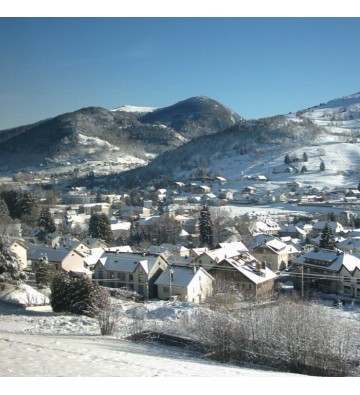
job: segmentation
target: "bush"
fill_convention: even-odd
[[[65,273],[59,273],[55,275],[51,285],[51,305],[54,312],[69,312],[77,314],[84,314],[90,316],[95,316],[95,312],[109,306],[109,293],[98,285],[97,283],[93,283],[91,279],[87,277],[76,277],[74,278]]]

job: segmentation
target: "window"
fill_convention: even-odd
[[[123,273],[119,272],[118,274],[117,272],[117,276],[119,280],[125,281],[125,273]]]
[[[169,293],[169,287],[165,286],[163,288],[163,292],[165,293]]]
[[[142,282],[144,278],[143,274],[139,274],[138,276],[138,280]]]
[[[143,266],[139,266],[138,271],[139,273],[143,273],[144,271],[142,267]]]
[[[360,279],[357,279],[356,282],[359,286],[360,283]]]
[[[350,277],[344,277],[344,282],[350,282]]]
[[[351,294],[351,287],[349,286],[344,286],[344,293]]]

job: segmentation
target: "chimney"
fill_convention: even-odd
[[[265,270],[266,268],[266,261],[262,261],[264,262],[261,262],[261,269]]]

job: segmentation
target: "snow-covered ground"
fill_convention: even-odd
[[[53,313],[50,305],[42,305],[40,298],[38,307],[19,308],[14,305],[0,305],[0,364],[2,377],[153,377],[178,377],[182,376],[193,377],[301,377],[300,375],[275,372],[227,365],[204,359],[201,355],[190,350],[166,346],[155,343],[135,343],[125,339],[128,335],[146,329],[150,320],[153,327],[161,328],[180,318],[182,314],[191,314],[197,307],[188,303],[157,301],[145,305],[132,302],[118,302],[121,310],[118,327],[113,336],[101,336],[97,319],[71,314]],[[12,304],[18,297],[18,304],[31,300],[18,290],[12,293]],[[29,287],[25,287],[22,293],[29,294]]]

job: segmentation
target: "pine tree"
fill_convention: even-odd
[[[200,245],[202,246],[206,245],[210,248],[212,248],[213,244],[213,231],[211,217],[208,207],[207,208],[206,204],[200,212],[199,222],[200,238]]]
[[[40,286],[50,286],[55,276],[58,272],[56,268],[53,264],[49,263],[46,254],[43,254],[40,258],[38,263],[38,267],[35,275],[36,283]]]
[[[322,162],[320,164],[320,171],[324,171],[325,169],[325,164],[326,163]]]
[[[56,231],[56,226],[54,221],[51,215],[49,208],[42,208],[39,215],[38,221],[38,225],[46,234],[53,233]]]
[[[308,157],[305,151],[303,154],[303,162],[308,162]]]
[[[335,246],[334,233],[330,225],[329,220],[325,225],[322,231],[319,244],[319,247],[322,248],[330,249],[334,247]]]
[[[284,163],[286,164],[290,164],[291,162],[290,158],[288,154],[286,154],[284,159]]]
[[[16,284],[20,284],[27,278],[26,274],[22,271],[21,267],[21,263],[19,259],[16,254],[11,251],[9,247],[9,243],[4,236],[0,235],[0,283]]]
[[[306,166],[304,166],[306,165],[302,166],[301,173],[305,173],[307,170]]]
[[[109,219],[104,213],[93,213],[91,216],[89,223],[89,233],[90,237],[92,237],[104,240],[107,243],[111,243],[113,240],[113,235]]]

